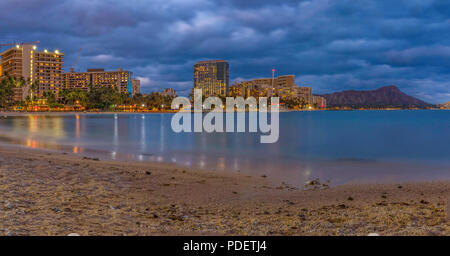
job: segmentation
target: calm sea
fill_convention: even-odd
[[[13,116],[1,117],[0,122],[0,137],[3,143],[11,143],[25,147],[46,149],[100,157],[102,159],[113,159],[131,161],[148,161],[171,162],[186,166],[202,168],[210,170],[237,172],[270,176],[294,185],[300,185],[311,179],[331,180],[332,184],[340,184],[352,182],[396,182],[450,179],[450,111],[442,110],[419,110],[415,111],[327,111],[293,112],[280,113],[280,137],[278,142],[273,144],[259,144],[260,133],[174,133],[171,128],[171,114],[61,114]]]

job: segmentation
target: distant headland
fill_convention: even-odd
[[[365,108],[374,109],[397,108],[405,109],[412,108],[418,108],[422,109],[429,108],[434,108],[435,106],[416,98],[406,94],[393,85],[385,86],[375,90],[367,90],[363,91],[349,90],[322,95],[320,95],[326,99],[328,107],[332,109],[335,108],[343,108],[358,109]]]

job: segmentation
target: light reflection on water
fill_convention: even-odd
[[[280,113],[280,140],[274,144],[259,144],[259,134],[249,133],[173,133],[170,127],[171,114],[113,114],[109,115],[81,114],[65,114],[13,116],[0,120],[0,139],[5,142],[16,144],[31,148],[42,148],[84,155],[94,155],[105,159],[135,161],[171,162],[186,166],[213,170],[239,172],[272,176],[296,185],[313,178],[330,179],[336,184],[359,181],[370,182],[391,182],[417,180],[450,179],[450,150],[448,146],[450,141],[450,111],[353,111],[304,112]]]

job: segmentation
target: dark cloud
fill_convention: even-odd
[[[66,53],[66,68],[71,65],[79,48],[83,48],[77,69],[100,67],[108,69],[124,68],[133,71],[136,77],[142,78],[143,91],[157,90],[170,86],[185,94],[190,91],[192,84],[192,66],[196,61],[204,59],[225,59],[230,61],[231,80],[269,76],[274,66],[279,74],[295,74],[297,84],[313,86],[315,93],[325,93],[348,89],[371,89],[390,84],[398,85],[402,90],[429,102],[450,101],[449,75],[450,62],[450,3],[445,0],[400,0],[396,1],[350,0],[331,1],[325,0],[297,1],[236,0],[222,1],[200,0],[155,0],[151,1],[131,0],[127,1],[113,0],[1,0],[0,5],[0,41],[7,42],[40,40],[42,48],[59,49]]]

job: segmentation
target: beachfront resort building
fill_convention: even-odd
[[[210,60],[206,61],[202,61],[198,62],[194,65],[194,89],[202,89],[203,96],[207,97],[214,96],[219,96],[226,97],[228,92],[229,84],[229,65],[227,61],[221,60]]]
[[[264,97],[280,97],[281,100],[284,100],[292,98],[300,98],[304,100],[305,104],[312,104],[312,87],[300,87],[295,84],[295,75],[285,75],[274,78],[261,78],[255,79],[248,81],[244,81],[234,84],[230,87],[228,95],[232,97],[257,97],[255,98]]]
[[[106,71],[103,69],[89,69],[85,72],[74,72],[64,73],[64,84],[63,88],[67,90],[78,89],[89,90],[90,86],[91,85],[98,88],[105,87],[110,87],[115,89],[121,93],[132,93],[134,96],[133,89],[133,85],[132,72],[119,69],[112,71]],[[140,83],[135,81],[134,84],[135,85],[134,89],[140,91]]]
[[[140,92],[140,81],[132,78],[132,72],[119,69],[112,71],[106,71],[103,69],[89,69],[85,72],[63,72],[64,54],[58,50],[50,51],[47,50],[39,51],[36,45],[32,44],[21,44],[8,49],[0,53],[0,79],[4,79],[8,74],[18,80],[23,78],[25,82],[23,86],[14,88],[14,101],[24,101],[29,96],[30,98],[43,96],[45,92],[51,91],[57,96],[61,90],[72,90],[74,89],[89,90],[90,85],[97,87],[110,87],[115,89],[121,93],[127,93],[134,95]]]
[[[34,97],[34,96],[41,97],[45,91],[50,91],[57,93],[62,86],[63,82],[63,71],[62,67],[64,54],[57,50],[51,51],[46,50],[40,51],[38,50],[36,45],[30,44],[21,44],[6,50],[0,53],[1,58],[0,63],[0,79],[4,78],[6,74],[8,74],[17,79],[23,78],[26,82],[24,86],[12,89],[14,90],[14,101],[23,101],[27,96]],[[30,85],[33,84],[33,90],[30,90]]]

